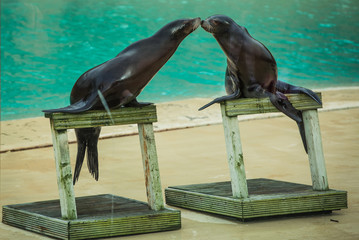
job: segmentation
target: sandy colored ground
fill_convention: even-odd
[[[196,110],[213,99],[197,99],[190,99],[166,103],[157,104],[157,108],[158,122],[153,124],[155,131],[161,131],[199,126],[218,124],[222,122],[221,117],[220,108],[214,105],[202,111]],[[16,150],[21,150],[47,146],[51,146],[52,142],[50,131],[49,119],[42,117],[10,121],[1,121],[1,132],[0,153]],[[335,89],[317,90],[322,92],[323,100],[323,109],[318,109],[321,111],[329,111],[339,109],[359,108],[359,87],[354,87],[339,90]],[[137,133],[137,125],[124,125],[108,127],[102,129],[100,138],[107,138],[115,136],[122,136]],[[270,114],[253,115],[239,116],[240,121],[262,118],[284,116],[280,113],[272,113]],[[75,142],[75,136],[74,132],[71,128],[69,131],[69,142]]]
[[[264,219],[243,223],[231,218],[225,218],[182,209],[182,228],[176,231],[121,237],[121,239],[358,239],[359,232],[359,110],[357,106],[359,99],[358,89],[337,91],[327,91],[324,95],[324,102],[328,111],[321,111],[319,116],[330,188],[348,191],[348,202],[349,208],[324,215],[296,216]],[[39,119],[1,122],[1,175],[0,204],[4,205],[56,199],[58,195],[52,148],[48,147],[13,152],[9,150],[32,146],[40,142],[46,144],[47,139],[51,139],[47,120]],[[229,174],[226,157],[223,129],[219,123],[212,125],[155,133],[156,142],[161,175],[162,187],[229,180]],[[311,184],[309,166],[295,122],[286,117],[239,121],[245,161],[247,178],[268,178],[306,184]],[[94,181],[84,166],[78,183],[75,187],[75,196],[82,196],[109,193],[140,200],[146,201],[144,181],[138,135],[106,139],[99,142],[100,160],[100,182]],[[189,122],[198,121],[196,125],[206,125],[216,121],[219,106],[212,107],[206,115],[199,115],[195,111],[205,100],[197,100],[190,103],[171,103],[158,108],[159,121],[157,129],[166,126],[172,127],[185,126],[181,119],[187,118]],[[43,236],[5,225],[0,223],[0,239],[48,239]],[[76,153],[76,144],[70,144],[70,151],[73,166]],[[166,106],[170,111],[169,115],[163,115]],[[333,110],[342,107],[346,110]],[[41,135],[41,139],[34,138]],[[331,219],[339,221],[334,223]]]

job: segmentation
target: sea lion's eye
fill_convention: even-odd
[[[219,25],[220,23],[221,22],[217,19],[213,19],[213,21],[212,21],[214,25]]]

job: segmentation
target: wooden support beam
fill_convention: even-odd
[[[310,163],[311,176],[312,178],[313,190],[328,190],[329,188],[324,157],[322,145],[322,141],[317,110],[307,110],[303,112],[303,118],[307,143],[309,163]]]
[[[52,136],[55,159],[55,163],[57,176],[57,181],[59,192],[61,211],[62,218],[69,220],[77,219],[77,214],[75,198],[73,186],[72,181],[72,177],[70,161],[69,148],[68,143],[67,130],[55,130],[52,118],[50,121]]]
[[[156,108],[155,104],[143,107],[127,107],[116,109],[111,110],[112,119],[106,111],[102,110],[94,110],[88,111],[81,113],[46,113],[45,116],[46,117],[54,120],[54,129],[59,130],[69,129],[74,128],[83,128],[105,126],[118,125],[157,122]]]
[[[154,135],[152,123],[146,123],[144,124],[138,124],[139,136],[140,141],[143,164],[147,194],[148,202],[150,208],[157,211],[163,209],[164,207],[160,177],[156,148]]]
[[[270,102],[269,98],[242,98],[223,102],[225,105],[226,116],[230,116],[244,115],[251,114],[267,113],[276,112],[280,111]],[[304,94],[286,94],[289,100],[294,107],[299,110],[305,110],[321,108],[322,106],[308,96]],[[321,93],[316,93],[320,99],[322,98]]]
[[[137,123],[138,125],[146,184],[148,200],[148,204],[150,208],[157,211],[164,209],[164,204],[160,179],[155,142],[152,123],[157,121],[156,106],[151,104],[151,106],[132,108],[123,108],[111,110],[111,117],[106,111],[100,110],[89,111],[82,113],[75,114],[65,113],[46,113],[44,116],[50,119],[55,155],[56,168],[60,199],[62,217],[69,220],[77,218],[76,205],[72,180],[67,133],[67,129],[74,128],[81,128],[116,125],[132,124]]]
[[[221,104],[222,119],[223,123],[227,154],[227,157],[230,171],[232,190],[233,197],[238,198],[248,198],[248,192],[247,183],[244,165],[242,148],[240,138],[239,128],[238,123],[237,116],[231,117],[227,116],[226,113],[225,104]]]

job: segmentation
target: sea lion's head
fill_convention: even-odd
[[[171,30],[172,35],[177,38],[183,38],[187,36],[194,31],[200,26],[201,20],[199,17],[198,18],[186,19],[182,19],[176,20],[168,24]]]
[[[202,28],[206,31],[213,34],[219,34],[223,33],[228,32],[233,24],[237,25],[238,26],[230,17],[223,15],[215,15],[208,17],[206,20],[202,20],[201,23]]]
[[[201,22],[201,18],[192,18],[190,19],[181,19],[175,20],[167,24],[158,31],[155,35],[156,36],[162,39],[166,39],[166,37],[171,40],[175,40],[176,42],[181,41],[191,33],[196,30],[199,26]]]

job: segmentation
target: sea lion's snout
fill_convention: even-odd
[[[212,29],[211,31],[212,27],[208,20],[208,19],[206,20],[202,20],[201,23],[201,27],[206,31],[211,33],[212,31]]]
[[[198,17],[193,19],[194,20],[193,25],[193,32],[195,30],[200,26],[201,22],[201,18]]]

